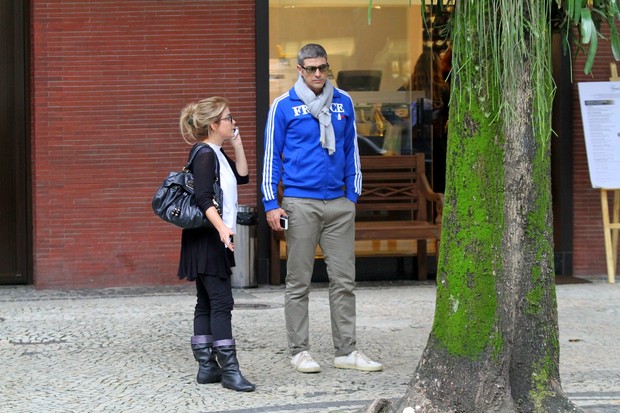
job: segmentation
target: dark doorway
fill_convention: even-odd
[[[31,280],[31,237],[29,152],[28,148],[29,136],[27,79],[28,79],[28,44],[27,3],[20,0],[0,0],[0,187],[2,191],[2,202],[0,202],[0,284],[28,284]]]

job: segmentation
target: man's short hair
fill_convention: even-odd
[[[303,66],[304,61],[305,59],[318,58],[324,57],[327,61],[327,53],[325,49],[321,45],[317,44],[307,44],[301,48],[298,54],[298,64]]]

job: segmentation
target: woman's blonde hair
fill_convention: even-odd
[[[220,121],[221,115],[229,105],[228,100],[222,97],[216,96],[188,104],[181,112],[180,123],[180,128],[183,139],[190,144],[203,140],[211,134],[212,130],[211,125]]]

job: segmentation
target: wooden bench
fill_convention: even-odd
[[[356,207],[356,241],[411,240],[416,241],[416,250],[407,255],[417,255],[418,279],[427,280],[427,242],[434,242],[434,254],[438,256],[438,246],[441,233],[441,218],[443,206],[443,194],[433,192],[426,177],[424,155],[421,153],[408,156],[361,156],[363,180],[363,188]],[[270,280],[271,284],[281,284],[281,260],[287,256],[281,252],[281,242],[285,240],[284,232],[272,231],[271,254],[271,271]],[[393,256],[404,256],[402,249],[395,249]],[[376,255],[389,256],[389,251],[382,250]],[[371,256],[373,252],[366,249],[362,255]],[[316,254],[320,254],[319,247]]]

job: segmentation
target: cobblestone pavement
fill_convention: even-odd
[[[286,343],[283,312],[284,290],[281,286],[234,290],[236,305],[233,315],[233,326],[239,351],[238,355],[244,375],[258,386],[256,392],[244,394],[224,389],[219,384],[199,385],[195,382],[196,365],[189,344],[195,298],[192,284],[152,288],[123,288],[76,291],[35,290],[31,287],[0,287],[0,412],[224,412],[229,413],[352,412],[377,398],[398,399],[404,392],[426,343],[434,314],[435,290],[433,282],[403,282],[399,283],[359,283],[357,291],[358,348],[384,364],[385,371],[370,373],[334,369],[326,286],[321,284],[314,286],[310,302],[312,354],[323,366],[320,374],[300,374],[291,370]],[[559,314],[561,355],[561,374],[564,389],[574,401],[589,413],[620,412],[620,285],[611,285],[601,279],[587,284],[558,285],[557,290]]]

